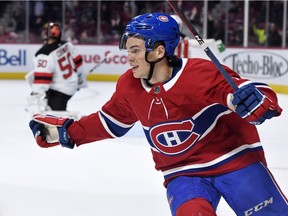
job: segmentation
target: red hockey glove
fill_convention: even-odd
[[[277,112],[277,105],[276,105],[265,95],[258,89],[253,85],[249,84],[240,88],[233,94],[233,98],[231,102],[234,107],[234,111],[249,122],[249,123],[258,125],[263,123],[266,119],[269,119],[275,116]]]
[[[69,148],[73,148],[75,144],[73,140],[71,140],[67,131],[67,128],[72,124],[74,120],[72,119],[57,117],[49,115],[44,115],[36,114],[34,115],[33,116],[33,120],[30,121],[29,125],[32,131],[36,141],[39,146],[45,148],[56,146],[60,144],[61,146]]]

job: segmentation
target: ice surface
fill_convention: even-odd
[[[150,151],[139,125],[138,125],[124,137],[114,140],[107,140],[89,145],[85,145],[72,150],[59,147],[44,149],[37,146],[28,125],[31,116],[24,110],[26,96],[30,93],[30,88],[25,81],[16,81],[0,80],[0,131],[1,136],[0,153],[0,216],[117,216],[170,216],[170,212],[167,204],[162,174],[155,170]],[[288,96],[279,94],[279,101],[284,110],[282,116],[271,120],[258,127],[266,153],[266,156],[272,172],[285,194],[288,195],[288,166],[287,157],[288,149],[287,116]],[[115,82],[89,82],[89,87],[81,90],[72,98],[68,105],[68,109],[80,112],[85,115],[98,110],[104,102],[110,98],[115,86]],[[217,212],[221,216],[231,216],[235,215],[222,199]]]

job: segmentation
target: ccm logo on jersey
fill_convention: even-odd
[[[244,212],[244,215],[247,216],[251,215],[258,212],[259,211],[264,208],[273,203],[273,197],[272,197],[268,200],[266,200],[249,209]]]
[[[184,120],[180,122],[171,122],[158,125],[155,126],[150,129],[150,134],[151,140],[154,146],[162,153],[169,155],[174,155],[179,154],[184,152],[190,148],[196,143],[200,136],[198,133],[193,132],[194,124],[191,118],[187,120]]]

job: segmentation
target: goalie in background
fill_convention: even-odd
[[[70,98],[81,88],[87,87],[86,76],[83,72],[83,63],[82,56],[78,52],[75,46],[70,42],[61,40],[61,28],[59,24],[50,22],[44,25],[44,29],[42,33],[42,36],[44,40],[44,45],[36,52],[34,61],[35,68],[26,75],[26,79],[32,88],[32,92],[28,97],[26,110],[32,113],[35,112],[45,113],[48,111],[67,111],[67,104]]]

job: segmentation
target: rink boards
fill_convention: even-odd
[[[280,93],[284,93],[288,94],[288,49],[248,48],[226,48],[224,52],[218,53],[214,53],[221,63],[230,67],[244,77],[269,84],[273,89]],[[120,51],[117,45],[76,45],[80,53],[83,57],[84,63],[84,70],[88,73],[95,65],[100,64],[93,72],[88,75],[87,79],[91,81],[116,81],[121,74],[126,71],[129,67],[127,59],[127,52],[123,51]],[[33,69],[33,58],[35,53],[41,46],[41,44],[0,44],[0,79],[24,79],[24,77],[29,71]],[[190,57],[199,57],[209,59],[201,48],[194,48]],[[108,60],[101,64],[101,61],[110,53]]]

